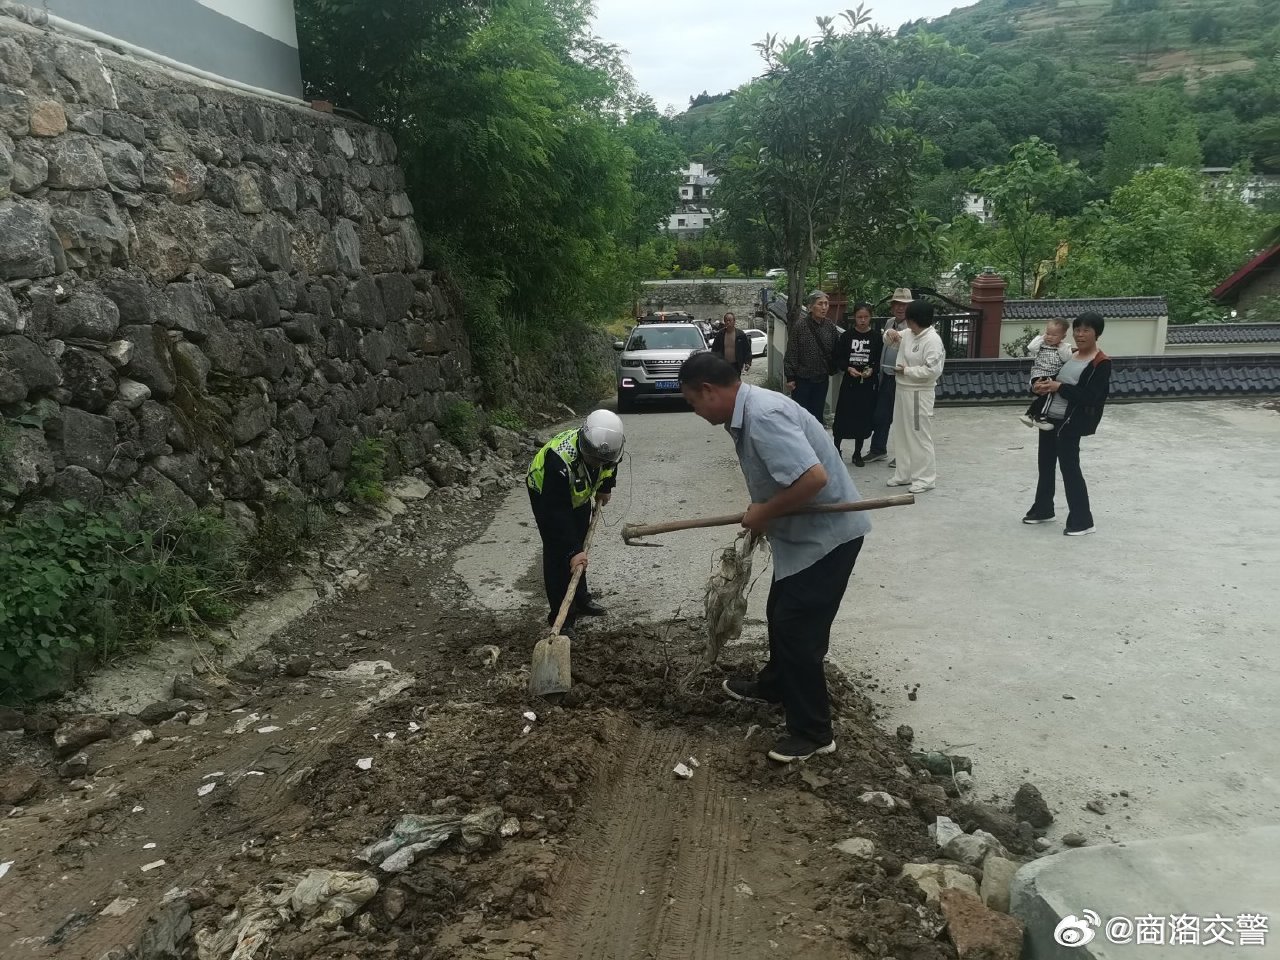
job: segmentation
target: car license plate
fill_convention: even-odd
[[[670,390],[672,391],[679,390],[680,385],[678,380],[664,380],[656,382],[655,387],[658,390]]]

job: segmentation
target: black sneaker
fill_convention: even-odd
[[[782,763],[789,763],[810,758],[814,755],[821,755],[832,754],[837,750],[834,740],[822,745],[815,744],[803,738],[790,735],[779,740],[767,755],[772,760]]]
[[[1090,526],[1086,528],[1078,528],[1074,529],[1065,527],[1063,532],[1065,536],[1083,536],[1095,533],[1095,526]]]
[[[864,458],[867,463],[885,460],[888,456],[887,451],[880,452],[872,451]]]
[[[594,617],[604,616],[607,612],[605,608],[592,599],[577,603],[575,607],[576,612],[579,616]]]
[[[1037,514],[1033,511],[1029,511],[1022,519],[1022,523],[1031,525],[1036,524],[1053,523],[1056,517],[1052,514],[1047,515]]]
[[[859,454],[855,453],[852,458],[852,464],[857,467],[864,467],[866,460]]]
[[[726,679],[722,684],[722,689],[726,695],[735,700],[747,702],[770,703],[760,692],[758,682],[753,680],[737,679]]]

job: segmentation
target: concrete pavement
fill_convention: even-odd
[[[1079,830],[1096,841],[1178,835],[1280,822],[1280,711],[1275,694],[1280,678],[1273,645],[1280,612],[1280,414],[1246,401],[1112,405],[1097,437],[1084,440],[1083,465],[1095,502],[1097,536],[1065,539],[1057,525],[1020,525],[1034,486],[1035,434],[1017,421],[1015,407],[941,407],[936,418],[940,486],[911,507],[879,512],[833,634],[831,658],[849,672],[877,683],[887,726],[909,723],[923,746],[961,745],[974,759],[978,796],[1009,796],[1023,779],[1037,783],[1059,816],[1053,831]],[[592,586],[619,617],[658,620],[700,614],[703,588],[716,552],[734,537],[728,529],[666,535],[663,549],[626,548],[618,535],[619,525],[741,510],[746,492],[725,432],[677,409],[627,416],[629,460],[591,561]],[[457,562],[480,601],[497,610],[539,610],[538,543],[523,489],[515,489],[488,530]],[[864,495],[881,495],[890,470],[882,463],[852,471]],[[762,637],[767,571],[752,595],[746,635]],[[1082,811],[1084,802],[1100,795],[1109,803],[1105,817]]]

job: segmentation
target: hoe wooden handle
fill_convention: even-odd
[[[622,529],[622,537],[628,542],[637,538],[684,530],[740,524],[745,516],[744,512],[735,514],[650,524],[626,524]],[[866,499],[851,503],[825,504],[808,507],[787,515],[791,516],[866,511],[913,504],[916,498],[911,493],[888,497]]]

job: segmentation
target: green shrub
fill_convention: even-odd
[[[716,276],[717,271],[715,267],[710,265],[706,265],[701,268],[700,273],[702,277],[712,278]]]
[[[1022,333],[1019,337],[1004,346],[1004,350],[1007,356],[1015,358],[1023,358],[1027,356],[1027,349],[1030,343],[1041,331],[1030,326],[1024,326]]]
[[[377,438],[364,438],[355,444],[352,451],[346,484],[347,493],[355,502],[367,505],[376,505],[385,500],[387,495],[385,489],[387,453],[384,442]]]
[[[725,272],[728,276],[736,278],[741,276],[742,271],[736,263],[731,263],[725,268]]]
[[[0,700],[46,692],[64,675],[82,663],[100,660],[124,649],[146,646],[169,629],[225,620],[233,613],[232,598],[244,579],[241,544],[229,524],[211,513],[165,514],[149,501],[136,501],[121,508],[98,513],[72,501],[0,518]]]
[[[504,406],[488,413],[488,420],[492,425],[518,432],[523,432],[526,428],[526,423],[517,411],[512,406]]]
[[[475,406],[467,400],[456,400],[445,410],[440,427],[443,437],[464,453],[469,453],[478,447],[480,439],[480,416]]]

